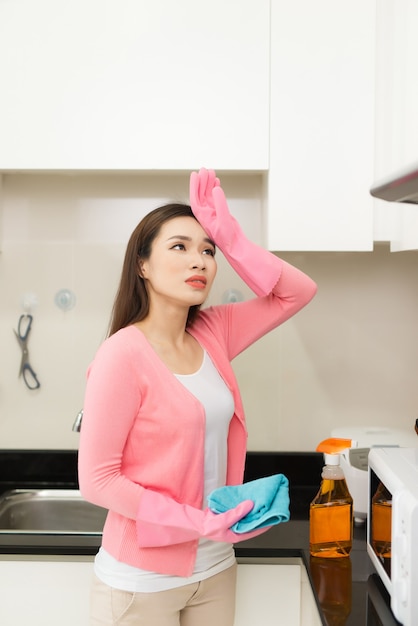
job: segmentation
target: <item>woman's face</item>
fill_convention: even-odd
[[[183,216],[174,218],[164,223],[158,235],[153,242],[149,259],[141,262],[142,277],[145,279],[151,303],[158,301],[166,305],[175,304],[187,307],[203,304],[208,295],[217,271],[217,266],[215,258],[215,246],[197,220],[192,217]]]

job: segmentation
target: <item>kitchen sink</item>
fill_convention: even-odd
[[[107,511],[84,500],[79,490],[32,489],[24,490],[19,489],[6,492],[0,498],[0,534],[22,533],[27,534],[101,535]]]

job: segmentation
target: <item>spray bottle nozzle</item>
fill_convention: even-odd
[[[340,465],[340,453],[347,449],[352,447],[356,447],[357,442],[351,439],[339,438],[329,438],[319,443],[316,449],[317,452],[321,452],[324,454],[324,458],[326,465]]]
[[[355,447],[356,443],[352,439],[336,438],[329,438],[324,440],[319,443],[316,449],[317,452],[322,452],[329,455],[339,455],[339,453],[348,448]]]

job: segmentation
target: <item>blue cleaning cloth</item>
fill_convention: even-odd
[[[244,500],[254,500],[254,507],[248,514],[232,526],[231,530],[237,533],[242,533],[288,521],[290,517],[289,506],[289,483],[287,477],[282,474],[277,474],[267,477],[258,479],[236,486],[226,486],[216,489],[210,493],[207,499],[209,508],[216,513],[221,513],[235,507]]]

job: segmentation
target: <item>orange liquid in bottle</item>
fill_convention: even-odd
[[[331,558],[344,557],[349,555],[352,547],[353,525],[353,502],[344,478],[340,479],[328,479],[324,478],[321,484],[320,490],[310,506],[310,555]]]

